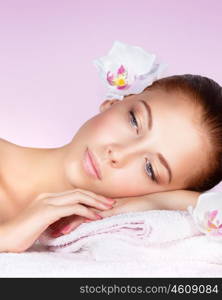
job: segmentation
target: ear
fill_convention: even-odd
[[[100,112],[103,112],[110,108],[112,105],[117,103],[121,101],[122,100],[115,99],[111,99],[113,100],[105,100],[100,106]]]

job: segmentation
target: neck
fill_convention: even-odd
[[[32,148],[20,146],[1,139],[0,167],[1,185],[8,196],[19,205],[32,200],[41,193],[55,193],[74,189],[74,187],[70,185],[66,179],[64,172],[64,160],[69,147],[68,146],[69,144],[59,148]]]

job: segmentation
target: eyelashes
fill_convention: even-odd
[[[157,180],[153,170],[152,164],[146,159],[145,168],[146,172],[148,175],[152,180],[153,181],[157,182]],[[138,135],[138,124],[137,119],[135,115],[135,111],[134,110],[130,110],[129,113],[131,117],[130,120],[131,125],[133,122],[136,126],[137,132]]]
[[[151,174],[151,179],[156,182],[157,182],[154,172],[152,166],[150,162],[146,163],[145,166],[145,170],[148,170],[147,174]],[[146,162],[147,162],[147,158],[146,157]],[[148,169],[147,167],[148,165]],[[150,175],[149,176],[150,178]]]
[[[129,112],[131,116],[130,120],[132,121],[133,119],[134,123],[135,125],[136,123],[137,131],[138,134],[138,124],[137,120],[135,116],[135,114],[133,110],[132,110]],[[132,122],[131,123],[132,125]]]

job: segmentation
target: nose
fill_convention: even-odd
[[[110,145],[107,151],[108,159],[113,167],[119,168],[122,167],[127,164],[132,160],[134,160],[139,157],[141,160],[141,158],[144,154],[144,159],[146,156],[145,154],[148,154],[147,150],[147,148],[145,152],[144,147],[142,147],[139,143],[136,145],[130,145],[128,144],[125,146],[114,144]]]

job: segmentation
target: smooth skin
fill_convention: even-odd
[[[70,143],[58,148],[31,148],[19,146],[3,139],[0,140],[0,199],[5,199],[0,202],[0,236],[6,239],[0,238],[1,251],[25,251],[44,230],[48,227],[54,230],[54,236],[67,233],[75,228],[87,219],[96,220],[88,215],[82,215],[76,207],[77,201],[81,201],[80,192],[85,194],[92,193],[98,197],[107,197],[116,200],[111,209],[104,209],[91,203],[81,202],[82,206],[105,217],[124,212],[154,209],[186,209],[189,204],[194,205],[200,193],[186,190],[186,180],[205,167],[207,163],[207,155],[210,150],[210,145],[203,129],[199,124],[200,110],[192,104],[184,95],[155,90],[137,95],[126,96],[123,101],[115,100],[105,100],[100,107],[100,113],[89,120],[82,126],[74,136]],[[87,147],[92,151],[99,163],[103,180],[94,179],[86,173],[83,167],[83,157]],[[61,194],[65,192],[71,193],[72,204],[67,204],[70,208],[69,212],[62,210],[60,214],[56,214],[63,201]],[[49,207],[56,210],[55,215],[47,210],[48,206],[42,205],[41,194],[49,193],[57,204]],[[152,128],[148,128],[149,116],[141,100],[147,101],[151,109],[153,123]],[[159,159],[158,153],[161,153],[168,162],[172,177],[169,183],[169,175],[167,169]],[[15,234],[16,228],[22,228],[19,239]],[[24,244],[16,242],[14,238],[22,241],[24,236]],[[153,180],[151,165],[157,181]]]
[[[116,198],[113,204],[111,209],[100,211],[96,209],[91,208],[104,218],[109,217],[120,214],[130,212],[135,212],[153,210],[186,210],[189,205],[195,207],[198,198],[200,194],[199,192],[190,191],[186,190],[174,190],[176,191],[171,191],[156,193],[151,194],[137,197]],[[94,220],[86,220],[83,216],[72,215],[69,217],[62,218],[50,226],[51,233],[52,237],[58,237],[64,234],[67,234],[79,226],[80,224],[93,221]]]
[[[41,233],[47,229],[50,225],[63,217],[67,217],[72,215],[79,216],[93,220],[98,220],[102,217],[87,207],[93,207],[99,210],[109,209],[110,207],[111,201],[101,196],[96,195],[92,192],[75,189],[74,191],[68,191],[56,194],[46,193],[39,195],[35,200],[31,202],[16,216],[0,226],[0,252],[22,252],[29,248],[35,241],[39,237]]]

